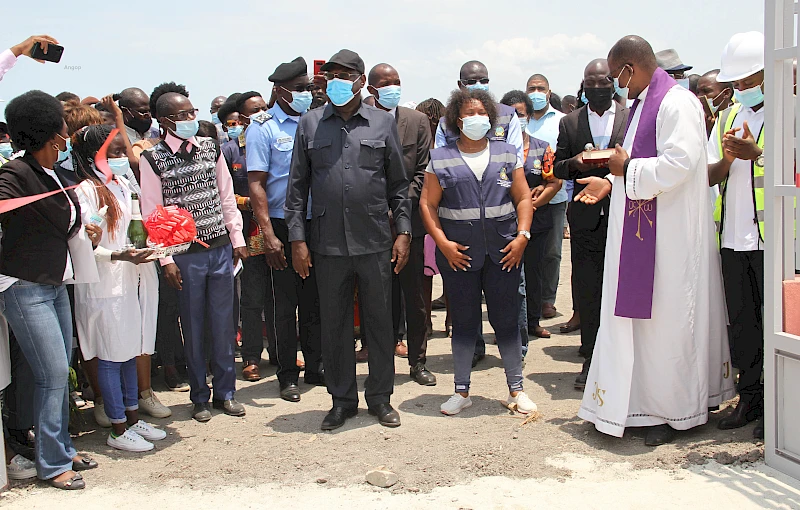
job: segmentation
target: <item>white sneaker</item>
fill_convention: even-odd
[[[104,403],[102,398],[97,398],[94,402],[93,412],[96,423],[101,427],[106,428],[110,428],[111,424],[110,420],[106,414],[104,408]]]
[[[138,434],[132,430],[128,429],[121,435],[115,438],[110,434],[107,439],[107,445],[120,450],[132,452],[145,452],[153,449],[154,445],[146,440]]]
[[[155,395],[151,388],[140,393],[139,404],[139,410],[155,418],[166,418],[171,416],[171,410],[162,404]]]
[[[140,419],[136,424],[128,427],[127,429],[135,432],[143,438],[149,441],[155,441],[164,439],[167,435],[166,432],[151,425]]]
[[[26,458],[21,455],[17,454],[12,459],[6,467],[8,480],[24,480],[37,477],[35,463]]]
[[[446,415],[454,415],[471,406],[472,402],[470,397],[463,397],[456,392],[451,398],[440,407],[442,413]]]
[[[516,411],[522,414],[528,414],[537,411],[537,405],[529,399],[529,398],[524,392],[519,391],[516,397],[512,397],[510,393],[503,405],[508,408]]]

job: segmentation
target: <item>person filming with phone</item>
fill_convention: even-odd
[[[46,56],[51,44],[58,48],[58,58],[60,61],[60,55],[63,51],[63,47],[58,46],[58,41],[54,38],[48,35],[39,35],[37,36],[31,36],[24,41],[0,53],[0,81],[3,77],[15,64],[18,58],[23,55],[33,58],[39,62],[44,63],[45,59],[35,58],[32,53],[35,49],[39,50]]]

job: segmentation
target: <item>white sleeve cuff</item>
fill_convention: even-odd
[[[113,251],[99,245],[94,251],[95,259],[100,261],[107,262],[112,262],[111,256],[112,258]]]

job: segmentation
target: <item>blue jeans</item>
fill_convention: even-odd
[[[136,362],[136,357],[124,362],[115,362],[99,359],[98,366],[98,378],[106,413],[112,424],[127,423],[126,411],[138,410],[138,388]]]
[[[489,320],[495,332],[497,345],[503,362],[508,386],[511,391],[521,391],[523,384],[521,363],[522,359],[520,332],[518,327],[520,270],[514,269],[510,272],[504,271],[500,265],[496,264],[487,256],[481,269],[477,271],[442,271],[442,276],[447,294],[453,326],[452,342],[455,388],[455,392],[469,392],[471,367],[475,344],[475,340],[479,333],[482,321],[481,304],[481,291],[485,294]]]
[[[36,464],[38,477],[46,481],[72,469],[72,460],[77,454],[68,432],[69,416],[68,383],[70,358],[72,350],[72,318],[66,287],[41,284],[20,280],[0,294],[0,310],[16,336],[17,341],[33,372],[35,384],[33,402],[35,435]]]
[[[209,360],[211,367],[215,400],[233,400],[236,380],[234,361],[235,332],[233,324],[234,281],[232,259],[232,248],[229,244],[217,248],[175,256],[174,261],[180,270],[183,282],[182,289],[178,293],[180,308],[181,326],[184,338],[184,348],[190,387],[190,398],[193,403],[205,403],[210,400],[211,392],[206,382],[206,359],[204,343],[206,316],[210,327],[211,345]]]

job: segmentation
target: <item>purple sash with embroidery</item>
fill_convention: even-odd
[[[657,199],[643,200],[632,200],[626,196],[624,221],[620,257],[615,316],[636,319],[650,319],[652,312],[656,242]],[[631,159],[657,157],[656,132],[656,119],[662,101],[666,94],[677,82],[659,67],[653,75],[641,112],[630,154]],[[637,98],[629,115],[628,128],[640,103]]]

